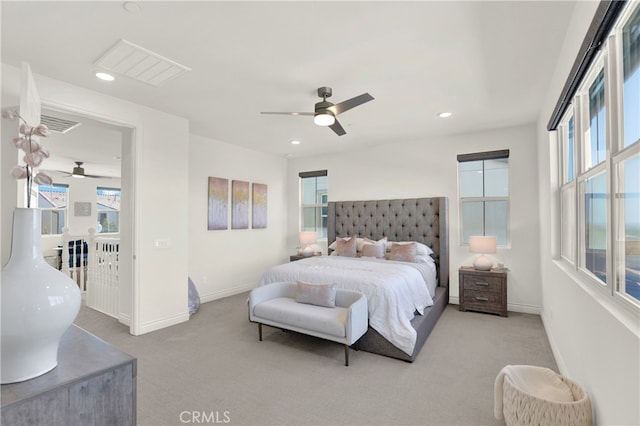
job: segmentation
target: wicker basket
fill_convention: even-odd
[[[558,402],[542,399],[529,394],[515,386],[506,374],[503,383],[503,414],[507,425],[537,425],[560,426],[571,425],[592,426],[592,413],[590,400],[587,393],[579,386],[570,380],[561,376],[561,380],[568,386],[574,396],[574,402]]]

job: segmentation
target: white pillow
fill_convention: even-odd
[[[387,246],[387,251],[390,251],[391,247],[391,244],[408,244],[415,243],[416,245],[416,251],[417,255],[424,256],[429,256],[434,253],[432,249],[424,244],[422,243],[417,242],[413,241],[405,241],[401,242],[390,242]]]
[[[387,237],[383,237],[383,238],[377,241],[372,240],[368,238],[358,238],[358,249],[357,247],[358,252],[362,251],[363,247],[365,243],[378,244],[382,244],[386,251]]]
[[[361,257],[373,257],[381,259],[385,259],[385,245],[381,243],[374,243],[364,242],[361,252]]]
[[[352,238],[355,238],[353,237],[337,237],[335,241],[331,243],[328,247],[328,249],[333,250],[335,250],[336,249],[338,240],[343,240],[348,241]]]

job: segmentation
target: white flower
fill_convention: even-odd
[[[20,135],[12,140],[15,147],[25,152],[23,159],[26,164],[23,166],[15,166],[11,173],[14,178],[19,179],[27,179],[27,183],[26,187],[27,193],[27,208],[31,207],[30,203],[31,199],[30,194],[32,183],[48,185],[52,184],[52,179],[45,173],[35,173],[34,170],[41,165],[44,160],[50,156],[49,151],[40,144],[39,136],[46,137],[50,135],[50,132],[46,125],[40,124],[35,127],[29,126],[15,110],[6,109],[2,111],[2,116],[9,119],[15,118],[19,118],[21,122],[19,129]]]
[[[3,109],[2,112],[2,117],[8,119],[14,119],[18,117],[19,116],[16,110],[10,109]]]
[[[29,139],[24,139],[24,137],[16,147],[20,149],[26,153],[33,153],[37,152],[41,149],[41,145],[36,141],[31,138],[31,142]]]
[[[51,185],[53,182],[52,178],[45,173],[43,172],[39,172],[34,178],[34,182],[40,185]]]
[[[25,123],[24,123],[20,125],[19,130],[20,133],[28,136],[31,132],[33,128]]]
[[[34,152],[32,153],[27,153],[23,158],[24,162],[29,166],[33,168],[37,167],[41,164],[44,159],[40,154],[39,152]]]
[[[16,179],[24,179],[29,175],[25,166],[15,166],[12,170],[11,175]]]
[[[33,133],[40,136],[47,137],[51,134],[47,126],[43,124],[40,124],[35,128]]]

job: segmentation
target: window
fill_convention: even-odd
[[[98,222],[97,233],[119,233],[119,219],[121,195],[119,188],[111,188],[97,187],[97,214]]]
[[[462,236],[462,244],[467,244],[470,235],[487,235],[496,236],[498,245],[509,245],[509,165],[508,161],[509,150],[458,155],[459,177],[459,189]]]
[[[640,140],[640,101],[640,8],[636,8],[635,12],[631,16],[623,27],[622,32],[623,82],[623,104],[624,136],[624,147],[630,146]]]
[[[606,131],[605,116],[606,110],[605,106],[604,77],[604,70],[602,70],[589,89],[589,109],[590,119],[588,132],[585,136],[584,156],[585,160],[585,170],[602,163],[605,159],[606,149]]]
[[[584,223],[583,232],[581,236],[583,241],[581,253],[583,257],[580,265],[584,267],[594,275],[603,283],[607,282],[606,266],[607,248],[607,182],[606,175],[604,172],[585,179],[581,184],[580,198],[583,202],[584,211],[581,223]]]
[[[571,263],[585,282],[592,283],[623,303],[640,309],[640,5],[630,2],[622,11],[608,38],[583,75],[571,100],[572,106],[566,110],[558,126],[560,189],[560,252],[563,259]]]
[[[560,189],[561,199],[560,205],[561,213],[561,220],[563,224],[561,242],[561,256],[572,263],[575,263],[576,241],[576,229],[575,225],[576,209],[576,193],[574,181],[575,177],[575,118],[571,108],[567,113],[566,117],[559,126],[559,143],[561,148],[560,157],[561,166],[560,168],[562,185]]]
[[[42,213],[41,226],[41,231],[42,235],[58,235],[63,233],[63,229],[66,225],[66,217],[68,201],[68,185],[60,184],[53,184],[49,186],[42,185],[38,186],[38,191],[37,204]]]
[[[316,231],[319,239],[327,239],[328,185],[327,170],[319,170],[321,171],[303,172],[299,173],[301,184],[301,224],[300,231]]]

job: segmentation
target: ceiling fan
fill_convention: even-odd
[[[363,94],[336,104],[327,101],[327,98],[332,97],[332,89],[329,87],[321,87],[317,89],[318,96],[324,100],[315,104],[314,112],[261,112],[261,114],[282,115],[291,115],[296,116],[301,115],[310,116],[314,116],[314,124],[321,126],[329,126],[339,137],[347,133],[338,121],[336,116],[355,107],[375,99],[368,93]]]
[[[92,178],[111,179],[111,176],[90,175],[85,173],[85,169],[81,166],[85,163],[78,161],[75,162],[76,166],[71,173],[65,171],[57,170],[60,172],[72,177],[77,178]]]

